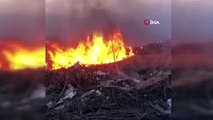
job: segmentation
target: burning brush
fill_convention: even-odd
[[[65,48],[60,45],[55,43],[51,43],[47,53],[50,58],[48,68],[54,70],[62,68],[67,68],[72,66],[77,63],[79,63],[82,65],[90,66],[91,65],[104,64],[111,63],[123,60],[123,59],[128,58],[135,55],[134,54],[131,46],[126,45],[120,32],[116,32],[114,33],[110,36],[105,36],[101,33],[96,32],[91,36],[87,36],[87,40],[80,42],[76,48]]]
[[[128,119],[141,119],[147,117],[158,115],[166,115],[171,113],[170,109],[171,105],[166,103],[169,97],[168,93],[169,89],[170,71],[164,66],[154,66],[145,68],[146,65],[143,62],[141,58],[148,60],[146,57],[135,53],[133,48],[125,43],[121,33],[119,32],[115,32],[111,35],[107,36],[100,33],[95,33],[91,36],[87,36],[86,40],[79,43],[76,48],[60,46],[60,44],[48,42],[47,53],[47,66],[48,70],[46,72],[47,101],[46,105],[48,109],[47,116],[48,119],[70,119],[77,120],[92,119],[96,120],[105,119],[115,119],[119,118],[123,120]]]
[[[0,69],[5,70],[15,70],[32,69],[36,69],[41,68],[45,66],[45,48],[43,47],[35,47],[27,45],[22,43],[14,42],[3,42],[5,43],[0,43],[1,48],[0,55]]]

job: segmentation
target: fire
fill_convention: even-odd
[[[0,59],[0,69],[12,70],[16,70],[29,69],[33,69],[40,68],[45,66],[45,48],[43,47],[30,47],[26,45],[18,43],[6,43],[1,49],[0,54],[1,58]]]
[[[82,64],[87,66],[92,65],[102,64],[111,63],[122,60],[129,57],[134,56],[134,55],[133,51],[131,47],[125,44],[122,36],[121,33],[117,32],[113,33],[110,37],[106,38],[102,33],[97,33],[97,32],[92,35],[93,36],[88,36],[86,41],[83,41],[78,44],[76,48],[65,48],[59,45],[60,44],[53,43],[50,45],[50,49],[47,50],[47,52],[51,62],[51,65],[47,68],[55,70],[62,68],[67,68],[72,66],[77,63]]]

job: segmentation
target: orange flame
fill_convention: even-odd
[[[1,56],[0,61],[0,69],[7,70],[16,70],[29,69],[33,69],[40,68],[45,66],[45,48],[43,47],[30,47],[26,45],[13,42],[15,43],[8,43],[4,44],[3,48],[1,48],[0,55]]]
[[[60,44],[54,44],[56,43],[50,45],[50,49],[48,49],[47,53],[50,58],[51,63],[53,63],[47,68],[55,70],[62,68],[67,68],[72,66],[76,63],[79,63],[87,66],[101,64],[112,63],[116,61],[120,61],[126,58],[130,57],[134,55],[133,51],[131,47],[125,44],[122,36],[121,33],[117,32],[116,33],[112,33],[114,34],[108,38],[104,38],[106,37],[101,33],[95,33],[91,36],[88,36],[86,41],[82,42],[80,42],[76,48],[64,48],[59,45]]]

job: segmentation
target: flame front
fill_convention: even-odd
[[[0,64],[0,69],[12,70],[16,70],[29,69],[35,69],[40,68],[45,66],[45,48],[43,47],[30,47],[26,45],[18,43],[7,43],[6,46],[6,48],[4,48],[0,51],[1,55]]]
[[[50,45],[51,48],[47,52],[50,58],[51,63],[52,63],[49,67],[49,69],[53,69],[54,70],[62,68],[67,68],[72,66],[76,63],[79,63],[87,66],[92,65],[102,64],[111,63],[118,61],[120,61],[126,58],[130,57],[134,55],[132,48],[124,43],[121,33],[117,32],[107,38],[101,33],[95,33],[91,36],[88,36],[86,41],[80,42],[76,48],[64,48],[59,45],[54,43]]]

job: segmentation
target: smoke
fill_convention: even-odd
[[[151,42],[161,40],[167,40],[170,38],[171,24],[171,4],[170,0],[161,1],[159,0],[154,0],[150,1],[146,0],[136,0],[132,1],[128,0],[91,0],[64,0],[60,1],[54,0],[48,0],[46,4],[46,12],[47,10],[46,19],[46,32],[48,38],[54,38],[62,40],[66,44],[67,38],[72,37],[73,44],[77,42],[77,39],[86,34],[94,30],[98,30],[107,31],[113,27],[117,28],[123,32],[125,37],[130,44],[136,45],[140,45]],[[150,26],[148,27],[143,24],[143,21],[146,17],[151,19],[158,20],[162,23],[157,26]]]
[[[25,42],[36,43],[40,39],[44,39],[45,35],[49,38],[59,39],[63,42],[70,40],[72,44],[76,43],[79,38],[92,31],[95,29],[102,31],[109,31],[109,29],[116,28],[120,30],[124,35],[128,42],[134,45],[139,45],[159,40],[166,40],[170,38],[171,18],[171,4],[170,0],[166,0],[162,2],[161,0],[136,0],[132,1],[128,0],[64,0],[46,0],[46,4],[44,0],[0,0],[0,40],[17,39]],[[143,20],[147,18],[153,19],[161,21],[161,25],[157,26],[151,26],[147,27],[143,25]]]
[[[211,0],[179,0],[177,1],[173,1],[172,8],[172,25],[173,43],[177,43],[188,42],[188,43],[195,42],[200,42],[198,43],[207,42],[211,42],[213,38],[213,29],[212,31],[213,26],[212,22],[213,16],[213,1]]]
[[[0,39],[1,41],[6,40],[12,40],[25,42],[35,44],[44,40],[45,14],[45,1],[43,0],[0,0]]]

